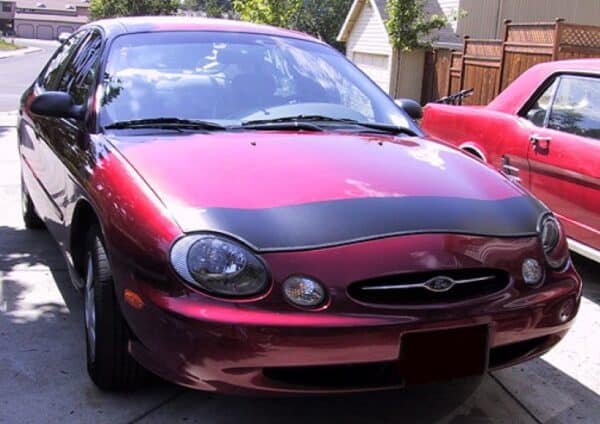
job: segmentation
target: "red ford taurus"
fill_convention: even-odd
[[[100,388],[117,389],[140,385],[149,371],[181,385],[209,391],[263,393],[327,393],[384,389],[478,374],[539,356],[558,342],[569,329],[580,302],[581,282],[570,260],[562,227],[547,208],[497,171],[455,149],[425,139],[408,114],[336,50],[301,33],[240,23],[189,19],[135,18],[94,22],[67,39],[23,97],[19,125],[24,220],[29,228],[45,226],[60,243],[76,286],[83,291],[88,371]],[[403,103],[414,118],[420,112],[412,105]]]

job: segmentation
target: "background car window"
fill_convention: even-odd
[[[548,127],[554,129],[581,136],[600,140],[600,79],[589,77],[562,77],[560,81],[552,108],[548,120]]]
[[[556,88],[558,84],[559,78],[555,78],[553,82],[543,92],[538,98],[530,109],[526,112],[526,118],[530,121],[536,126],[543,127],[545,123]]]
[[[57,90],[67,92],[71,94],[75,104],[80,105],[86,103],[90,95],[96,80],[100,51],[102,40],[101,34],[93,30],[80,45],[77,51],[68,62],[61,77]]]
[[[83,31],[77,33],[72,36],[59,47],[57,51],[44,70],[39,81],[40,85],[47,90],[53,90],[57,87],[59,79],[62,73],[61,71],[63,68],[66,61],[70,58],[77,48],[87,32]]]

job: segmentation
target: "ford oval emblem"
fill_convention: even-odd
[[[455,285],[455,281],[448,277],[443,276],[439,276],[431,279],[424,283],[424,287],[429,290],[435,292],[445,292],[451,289]]]

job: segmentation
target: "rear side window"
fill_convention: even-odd
[[[585,77],[565,76],[561,77],[548,119],[548,127],[557,130],[581,136],[600,140],[600,79],[591,77]]]
[[[75,34],[62,44],[47,65],[40,78],[39,83],[45,90],[52,90],[56,89],[65,63],[73,54],[81,41],[87,33],[83,31]]]

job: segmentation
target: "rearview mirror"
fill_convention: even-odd
[[[83,119],[85,112],[85,107],[81,106],[75,105],[72,98],[68,93],[56,91],[48,91],[36,97],[31,104],[30,109],[35,114],[48,117],[67,118],[71,118],[79,120]]]
[[[423,114],[422,108],[420,104],[414,100],[406,98],[395,99],[396,104],[400,107],[414,120],[418,120],[422,118]]]

